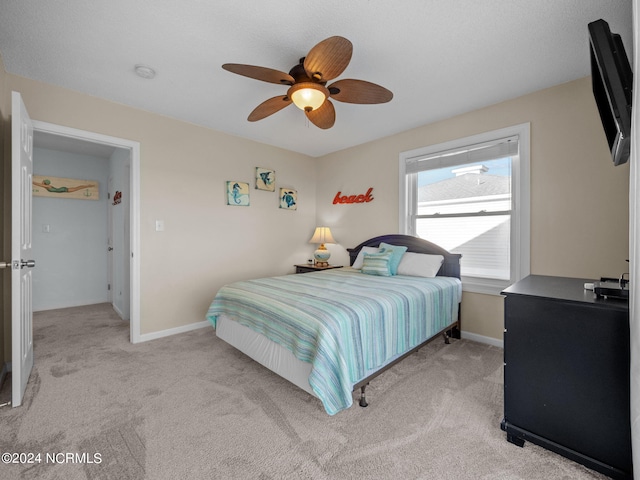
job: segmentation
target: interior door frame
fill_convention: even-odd
[[[110,197],[108,201],[107,224],[107,270],[108,290],[107,294],[109,303],[113,304],[114,266],[113,243],[114,227],[113,210],[110,205],[111,201]],[[110,173],[107,183],[107,191],[109,195],[113,192],[113,178]]]
[[[130,150],[130,164],[131,162],[129,193],[130,198],[129,207],[129,222],[130,250],[131,254],[129,274],[130,328],[130,343],[141,343],[140,322],[140,184],[140,146],[139,142],[129,140],[96,133],[63,126],[41,121],[33,120],[34,132],[41,132],[110,146]]]

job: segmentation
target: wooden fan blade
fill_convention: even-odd
[[[305,112],[307,117],[313,124],[322,129],[326,129],[330,128],[334,125],[335,121],[335,110],[334,106],[330,100],[326,99],[324,103],[320,107],[315,110],[309,112]]]
[[[393,97],[393,93],[387,89],[379,85],[367,81],[351,79],[345,79],[338,81],[327,87],[333,99],[343,102],[358,104],[376,104],[389,102]]]
[[[227,63],[222,65],[222,68],[233,73],[255,79],[271,83],[287,85],[292,85],[296,82],[293,77],[287,73],[265,67],[240,64]]]
[[[349,64],[352,54],[353,48],[352,44],[348,39],[338,36],[333,36],[322,41],[312,48],[306,57],[303,64],[306,72],[309,77],[323,82],[335,78],[341,74]]]
[[[254,122],[265,118],[277,112],[291,104],[292,100],[287,96],[272,97],[259,105],[252,111],[248,118],[248,121]]]

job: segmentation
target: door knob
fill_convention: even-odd
[[[113,247],[108,247],[108,251],[112,251],[113,249]]]
[[[35,261],[33,260],[21,260],[20,264],[20,268],[22,268],[26,267],[31,268],[35,267]]]
[[[0,269],[6,268],[10,268],[11,266],[11,262],[0,262]]]

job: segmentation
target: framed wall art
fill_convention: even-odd
[[[260,167],[256,167],[256,179],[255,188],[260,190],[264,190],[274,192],[275,190],[276,172],[273,170]]]
[[[99,182],[95,180],[87,180],[66,178],[37,175],[33,175],[32,180],[32,196],[79,199],[84,200],[99,200]]]
[[[295,189],[285,188],[280,188],[280,208],[288,210],[297,210],[297,192]]]
[[[226,183],[227,205],[238,206],[250,206],[249,187],[249,183],[236,181],[227,181]]]

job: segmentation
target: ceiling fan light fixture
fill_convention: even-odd
[[[300,82],[291,86],[287,93],[295,105],[302,110],[309,112],[315,110],[321,106],[329,95],[329,91],[321,84],[310,82]]]
[[[226,63],[222,65],[223,69],[236,74],[266,82],[290,86],[285,96],[278,96],[270,98],[258,105],[247,117],[248,121],[253,122],[263,119],[283,109],[292,103],[305,112],[308,121],[317,127],[325,130],[331,128],[335,122],[336,112],[332,100],[354,104],[375,104],[389,102],[393,97],[393,93],[381,86],[364,80],[350,79],[337,80],[327,87],[326,83],[341,75],[349,63],[352,55],[353,45],[348,39],[338,36],[332,36],[318,43],[287,73],[275,69],[246,64]]]

